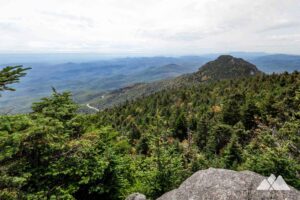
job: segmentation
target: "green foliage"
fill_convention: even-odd
[[[181,140],[181,141],[187,138],[187,131],[188,133],[187,126],[187,121],[183,113],[180,113],[176,120],[174,130],[174,137],[175,137]]]
[[[248,102],[250,103],[246,104],[246,107],[244,111],[243,118],[243,123],[245,127],[247,130],[251,129],[255,129],[257,126],[255,121],[255,117],[260,115],[260,111],[256,105],[252,102]]]
[[[1,116],[0,135],[2,139],[0,143],[1,150],[0,155],[0,162],[1,166],[0,171],[2,179],[0,186],[0,195],[1,199],[13,199],[17,198],[40,199],[58,198],[67,199],[73,199],[77,197],[85,197],[106,195],[112,191],[107,190],[108,186],[105,181],[107,174],[107,170],[111,170],[114,162],[112,158],[116,155],[120,156],[129,152],[129,146],[126,140],[111,128],[102,128],[85,131],[90,128],[85,127],[83,122],[78,123],[77,119],[86,120],[86,119],[75,113],[77,106],[70,98],[68,93],[58,93],[54,92],[53,96],[44,99],[40,102],[34,105],[34,111],[31,115],[9,116]]]
[[[0,91],[11,90],[9,91],[14,91],[14,89],[8,86],[6,85],[8,85],[19,82],[20,78],[26,75],[26,71],[31,68],[24,68],[21,66],[9,66],[7,67],[6,67],[1,70],[0,71]]]
[[[150,131],[157,128],[161,136],[169,142],[182,157],[187,174],[209,166],[233,169],[249,169],[266,175],[280,173],[286,179],[288,183],[298,188],[299,173],[297,171],[299,163],[299,133],[300,77],[298,71],[291,74],[262,75],[232,80],[227,80],[205,84],[197,84],[172,88],[132,102],[128,102],[120,106],[108,109],[96,116],[99,126],[110,122],[115,129],[125,134],[129,133],[127,118],[131,116],[134,124],[138,127],[141,134],[140,139],[136,139],[132,146],[140,153],[146,156],[152,155],[151,137],[158,133]],[[264,150],[266,141],[271,144],[270,150],[277,152],[276,155]],[[285,153],[278,149],[277,145],[281,145],[284,139]],[[157,118],[162,118],[165,123],[157,123]],[[260,138],[265,135],[265,140]],[[261,147],[257,147],[258,143]]]
[[[12,115],[0,116],[0,199],[123,199],[131,193],[138,192],[146,194],[150,199],[154,199],[165,192],[178,187],[180,183],[195,171],[212,167],[219,167],[238,170],[251,170],[267,176],[271,174],[281,175],[292,186],[300,189],[299,176],[300,167],[299,158],[300,136],[300,73],[272,75],[262,75],[245,79],[229,80],[174,88],[94,114],[82,115],[77,112],[78,106],[73,102],[69,93],[59,93],[54,90],[53,95],[43,99],[32,106],[34,112],[24,115]]]
[[[56,92],[54,88],[53,90],[53,95],[50,97],[43,98],[41,102],[35,103],[33,104],[32,109],[34,114],[42,115],[42,117],[48,117],[56,119],[61,121],[64,122],[68,121],[73,118],[76,114],[76,110],[78,109],[78,105],[73,102],[71,98],[71,94],[66,92],[61,94]]]
[[[237,123],[241,118],[240,110],[239,106],[239,102],[235,99],[231,99],[225,104],[223,112],[223,119],[224,123],[231,125],[233,125]]]
[[[234,136],[224,150],[224,151],[222,154],[222,159],[224,167],[225,168],[237,169],[235,168],[241,163],[242,159],[242,148],[240,144],[239,145],[238,140],[236,136]]]
[[[211,128],[211,132],[209,134],[209,138],[207,142],[206,149],[207,153],[217,155],[219,155],[221,150],[229,143],[232,133],[232,129],[230,126],[222,124],[217,124],[219,125],[216,125]]]

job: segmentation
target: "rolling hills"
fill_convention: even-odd
[[[13,93],[6,92],[0,100],[0,107],[3,109],[13,109],[14,112],[29,112],[31,103],[51,93],[51,87],[55,87],[59,91],[71,91],[74,95],[74,99],[79,103],[84,103],[96,96],[101,96],[103,92],[120,88],[139,82],[149,82],[178,76],[185,73],[189,73],[194,71],[202,64],[209,60],[203,57],[192,57],[191,56],[174,58],[170,57],[155,57],[149,58],[145,57],[133,58],[122,58],[78,63],[70,62],[60,64],[38,63],[9,63],[1,66],[21,64],[32,67],[27,76],[22,80],[21,84],[15,84],[17,91]]]

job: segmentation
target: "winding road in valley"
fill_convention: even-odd
[[[98,112],[100,111],[100,110],[94,107],[89,104],[86,104],[87,107]]]

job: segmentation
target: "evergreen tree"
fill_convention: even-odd
[[[197,128],[197,130],[196,135],[197,133],[195,140],[196,138],[196,143],[199,149],[202,150],[203,150],[207,142],[209,128],[208,126],[208,122],[205,118],[204,116],[203,118],[201,118],[199,122]]]
[[[235,136],[233,136],[230,141],[229,143],[224,150],[224,151],[221,156],[222,156],[222,161],[225,168],[234,169],[236,169],[239,163],[240,164],[242,160],[242,150],[241,146],[238,142],[238,138]]]
[[[237,123],[241,118],[240,110],[240,106],[237,100],[232,98],[224,105],[223,118],[223,122],[229,125],[233,125]]]
[[[245,127],[247,130],[254,129],[258,126],[257,125],[255,121],[255,116],[259,116],[260,114],[260,112],[256,105],[252,102],[249,102],[247,105],[246,109],[244,110],[243,119],[243,123]]]
[[[78,108],[78,105],[74,103],[72,99],[71,98],[71,94],[67,92],[62,93],[58,93],[55,89],[53,89],[53,93],[51,97],[46,97],[41,99],[43,100],[32,105],[33,114],[36,114],[41,115],[44,117],[50,117],[58,120],[62,122],[64,122],[68,121],[74,117]]]
[[[221,149],[225,147],[230,140],[231,138],[232,132],[233,132],[231,127],[227,125],[223,124],[218,124],[214,126],[213,126],[211,130],[210,131],[208,141],[206,147],[206,149],[207,153],[212,154],[218,155],[220,153]]]
[[[176,120],[174,130],[174,137],[178,138],[179,140],[183,140],[187,138],[187,121],[185,117],[184,113],[180,113]]]
[[[19,82],[20,78],[26,75],[26,71],[30,69],[31,68],[24,68],[21,66],[9,66],[7,67],[6,67],[1,70],[0,71],[0,91],[11,90],[9,91],[14,91],[14,89],[8,86],[8,85]]]

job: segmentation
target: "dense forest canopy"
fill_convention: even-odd
[[[300,72],[267,75],[261,74],[256,76],[211,82],[206,84],[201,83],[169,89],[93,114],[84,115],[77,112],[79,106],[72,101],[71,94],[67,92],[59,93],[54,89],[53,94],[32,105],[32,112],[28,114],[0,115],[0,199],[123,199],[132,192],[142,192],[152,199],[176,187],[196,170],[212,167],[254,171],[266,176],[270,174],[282,175],[288,184],[300,190]]]

